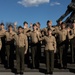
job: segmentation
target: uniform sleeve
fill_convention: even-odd
[[[55,31],[55,28],[53,27],[50,29],[53,31]]]
[[[10,38],[10,40],[14,39],[14,37],[16,34],[16,32],[13,32]]]
[[[42,34],[44,37],[47,33],[47,28],[43,28],[42,30]]]
[[[56,33],[59,34],[62,32],[59,30],[57,30]]]
[[[0,38],[0,51],[2,47],[2,42]]]
[[[16,33],[13,37],[16,42],[18,39],[18,35]]]
[[[74,37],[74,34],[70,35],[69,31],[68,34],[68,38],[71,39]]]
[[[36,33],[38,38],[42,37],[42,36],[41,32],[37,31]]]
[[[66,37],[68,34],[67,29],[66,31]]]
[[[26,33],[31,32],[33,30],[30,28],[29,27]]]
[[[4,32],[0,32],[0,37],[2,37],[6,35],[6,31],[4,34]]]
[[[54,29],[56,30],[52,32],[55,34],[60,34],[61,33],[59,29]]]
[[[45,40],[45,36],[40,38],[42,39],[40,40]]]
[[[56,41],[55,36],[53,39],[54,43],[53,41],[54,50],[56,50]]]
[[[28,40],[26,35],[25,37],[25,41],[24,39],[25,45],[25,51],[29,50],[28,49]]]
[[[71,34],[73,34],[73,29],[71,29]]]
[[[39,36],[42,37],[41,31],[40,33],[39,31]]]
[[[18,30],[16,26],[15,27],[14,25],[14,30],[17,34]]]
[[[26,33],[27,36],[29,37],[31,34],[31,32]]]

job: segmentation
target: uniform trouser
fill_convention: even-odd
[[[75,44],[73,42],[75,39],[70,42],[71,54],[72,63],[74,63],[74,61],[75,57],[74,59],[75,53],[75,45],[74,47]]]
[[[32,62],[33,68],[39,68],[40,56],[40,48],[39,43],[35,44],[32,44],[32,48],[31,46],[32,50],[31,51],[32,53]]]
[[[16,52],[16,60],[17,64],[16,69],[17,67],[17,72],[24,72],[24,56],[25,48],[23,47],[17,47]]]
[[[0,53],[1,51],[0,57],[1,55],[1,63],[5,64],[5,37],[2,37],[1,39],[2,43],[2,47]]]
[[[57,21],[62,21],[71,11],[72,13],[72,9],[68,8],[66,11]]]
[[[7,61],[7,65],[9,68],[9,65],[12,69],[14,66],[14,45],[10,44],[11,45],[6,45],[6,49]]]
[[[45,50],[46,61],[47,73],[53,72],[54,68],[54,50]]]
[[[72,63],[74,63],[75,61],[75,47],[73,47],[71,53]]]
[[[30,57],[29,52],[29,44],[30,46],[29,41],[29,36],[28,38],[28,47],[27,54],[25,54],[25,62],[29,68],[30,66],[30,62],[29,55]]]
[[[1,50],[0,52],[0,64],[1,62]]]
[[[67,45],[66,44],[62,44],[64,45],[60,46],[60,51],[59,49],[60,57],[60,63],[61,67],[65,67],[63,66],[67,67]]]
[[[5,63],[5,45],[1,45],[3,46],[0,52],[1,52],[1,61],[4,65]]]

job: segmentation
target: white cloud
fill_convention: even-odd
[[[54,2],[50,3],[50,6],[60,5],[60,3],[58,2]]]
[[[18,1],[18,3],[26,7],[35,6],[37,6],[41,4],[48,3],[51,1],[49,0],[22,0]]]

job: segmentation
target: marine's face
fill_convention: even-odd
[[[8,30],[11,31],[14,29],[11,27],[9,27]]]
[[[4,25],[1,25],[1,28],[4,29]]]
[[[65,24],[62,24],[62,29],[65,29]]]
[[[50,29],[48,32],[48,35],[51,35],[52,33],[52,31]]]
[[[51,27],[52,26],[52,22],[49,22],[48,25],[48,27]]]
[[[28,24],[24,24],[24,28],[27,28],[28,26]]]
[[[33,30],[37,30],[37,26],[33,26]]]
[[[40,26],[37,22],[36,24],[39,29],[40,27]]]
[[[62,21],[59,21],[59,25],[61,25]]]
[[[73,23],[73,27],[75,28],[75,23]]]
[[[18,30],[19,33],[22,33],[23,31],[22,27],[21,29],[20,27]]]

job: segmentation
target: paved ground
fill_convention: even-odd
[[[74,73],[66,72],[54,72],[53,75],[75,75]],[[24,75],[45,75],[45,74],[37,72],[25,72]],[[0,75],[16,75],[14,73],[8,72],[0,72]]]

